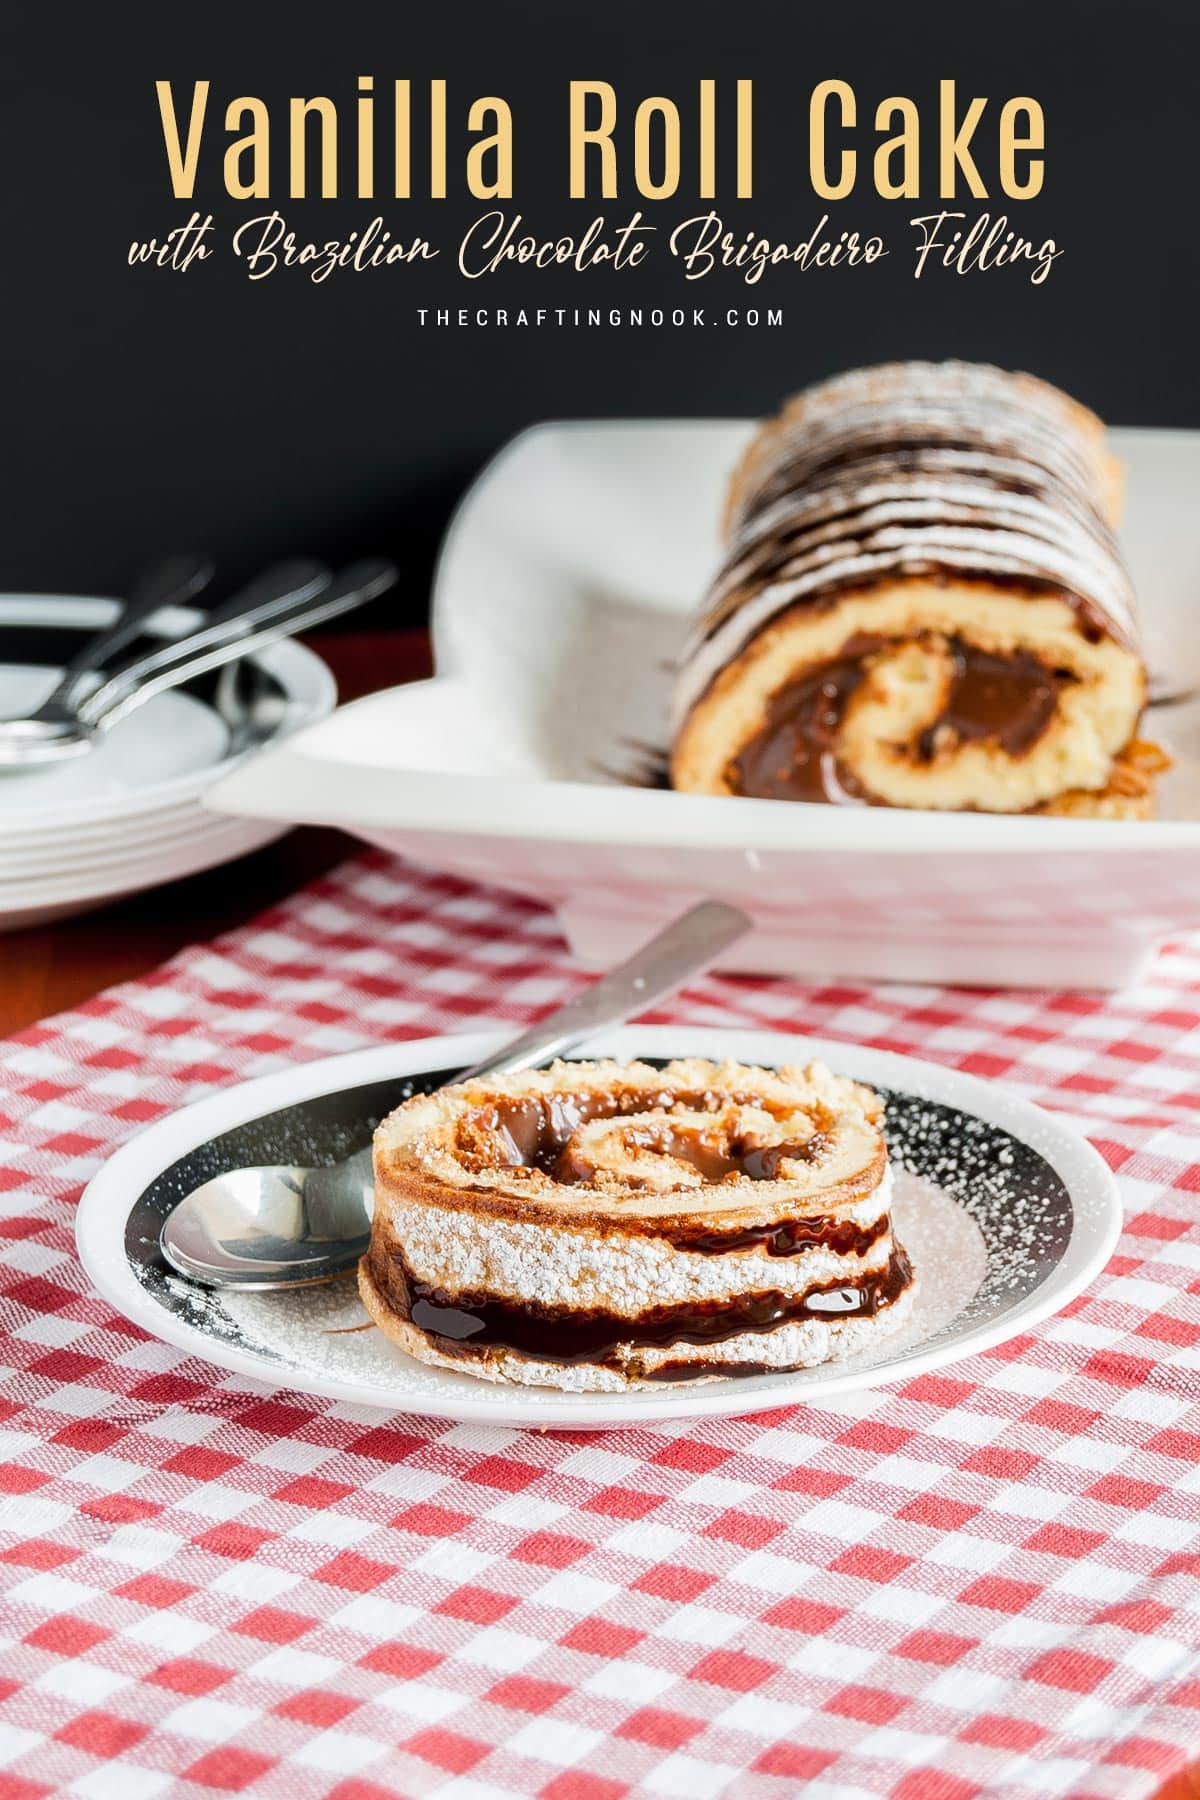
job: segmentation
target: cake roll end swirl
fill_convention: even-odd
[[[807,391],[757,434],[734,475],[729,506],[727,552],[688,645],[676,692],[671,782],[682,791],[937,809],[1142,816],[1154,803],[1148,757],[1131,755],[1147,693],[1132,590],[1113,532],[1120,482],[1099,419],[1047,383],[980,365],[915,363],[855,371]]]

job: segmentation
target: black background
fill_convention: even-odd
[[[397,554],[408,577],[389,617],[421,615],[435,546],[455,496],[489,452],[521,426],[547,416],[737,415],[770,409],[789,388],[835,368],[897,355],[981,357],[1042,372],[1088,400],[1114,422],[1200,427],[1194,181],[1197,85],[1190,5],[1180,0],[992,0],[986,5],[838,0],[838,4],[615,4],[587,12],[553,4],[409,6],[372,0],[174,7],[140,3],[6,10],[3,36],[4,439],[7,445],[0,585],[48,591],[116,592],[157,551],[207,546],[233,578],[282,550]],[[866,120],[886,94],[909,94],[921,105],[931,170],[939,77],[994,101],[1025,93],[1040,99],[1047,118],[1047,183],[1036,202],[965,202],[999,212],[1029,238],[1054,237],[1065,251],[1041,287],[1016,270],[912,280],[910,215],[938,209],[928,177],[923,202],[879,202],[867,186],[831,210],[834,227],[884,232],[893,253],[872,271],[775,271],[750,290],[733,274],[689,284],[665,255],[631,275],[520,274],[465,283],[453,268],[458,236],[485,207],[462,189],[466,107],[476,94],[499,93],[513,105],[516,137],[514,210],[538,236],[580,231],[598,210],[615,226],[636,206],[667,227],[704,208],[690,190],[664,202],[567,200],[566,99],[569,78],[613,81],[626,125],[644,94],[672,95],[694,117],[696,82],[705,75],[721,82],[721,108],[739,76],[755,80],[755,199],[735,205],[727,163],[716,205],[730,228],[794,240],[808,235],[824,210],[806,181],[807,98],[814,83],[832,76],[853,82]],[[272,199],[301,237],[343,236],[380,211],[395,237],[423,234],[445,247],[436,264],[312,281],[295,270],[253,284],[226,251],[183,275],[127,266],[129,241],[162,234],[191,211],[171,196],[153,86],[157,77],[214,83],[196,204],[214,213],[222,235],[269,203],[228,201],[220,181],[224,105],[246,92],[279,104]],[[446,200],[290,202],[286,197],[286,97],[327,93],[342,103],[346,137],[359,73],[374,74],[378,94],[408,75],[421,130],[424,82],[449,79],[451,196]],[[783,306],[784,330],[419,330],[416,306],[676,304]],[[868,171],[873,132],[858,134]]]

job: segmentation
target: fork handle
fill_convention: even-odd
[[[241,609],[128,666],[86,698],[79,708],[81,718],[90,729],[105,728],[158,693],[234,660],[294,632],[318,625],[379,596],[400,578],[394,564],[378,559],[352,565],[334,581],[320,565],[308,563],[282,565],[273,582],[264,576],[256,586],[258,595],[253,607]]]
[[[144,621],[168,605],[188,602],[207,585],[212,575],[212,562],[196,555],[180,554],[166,558],[143,573],[111,624],[89,637],[62,670],[59,680],[39,710],[46,713],[68,707],[77,688],[86,676],[103,672],[106,663],[135,637]]]

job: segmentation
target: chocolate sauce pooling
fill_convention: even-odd
[[[742,748],[729,767],[732,790],[741,796],[839,804],[862,803],[870,798],[837,756],[836,745],[846,706],[867,675],[866,660],[884,641],[863,636],[849,641],[842,656],[782,686],[770,699],[764,726]],[[999,657],[956,639],[950,646],[954,666],[945,707],[911,747],[914,757],[928,764],[944,749],[969,741],[989,740],[1013,758],[1027,753],[1055,718],[1061,685],[1072,677],[1051,670],[1025,650]]]
[[[835,1281],[811,1287],[801,1297],[770,1289],[734,1297],[655,1307],[632,1318],[598,1309],[571,1310],[471,1293],[452,1295],[418,1280],[395,1253],[369,1252],[372,1277],[395,1311],[438,1339],[440,1349],[450,1354],[467,1354],[492,1345],[534,1358],[564,1364],[593,1361],[623,1367],[618,1346],[661,1347],[679,1343],[700,1346],[719,1343],[746,1332],[764,1332],[793,1321],[874,1316],[892,1304],[911,1282],[911,1267],[904,1251],[897,1245],[885,1267],[865,1272],[852,1283]]]

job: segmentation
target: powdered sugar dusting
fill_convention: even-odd
[[[381,1402],[401,1408],[450,1382],[465,1382],[477,1393],[485,1387],[471,1378],[429,1368],[404,1354],[377,1330],[355,1331],[366,1317],[352,1281],[319,1288],[271,1294],[199,1296],[200,1304],[216,1302],[226,1314],[244,1343],[287,1364],[301,1388],[306,1374],[315,1373],[356,1381],[378,1391]],[[935,1183],[902,1169],[897,1180],[893,1209],[896,1231],[911,1256],[918,1284],[911,1317],[901,1329],[868,1352],[839,1362],[839,1368],[874,1365],[915,1347],[953,1323],[977,1292],[985,1276],[988,1258],[983,1236],[968,1212]],[[819,1371],[799,1371],[788,1379],[811,1381]],[[503,1409],[503,1390],[498,1391],[498,1406]]]
[[[1075,1198],[1050,1159],[1058,1138],[1051,1118],[1029,1120],[1022,1137],[921,1092],[888,1090],[874,1083],[886,1106],[884,1127],[895,1177],[892,1211],[896,1235],[911,1255],[919,1284],[911,1316],[861,1352],[809,1369],[701,1384],[702,1393],[729,1393],[728,1411],[790,1400],[828,1400],[830,1388],[860,1370],[864,1381],[899,1380],[915,1372],[918,1358],[971,1353],[979,1327],[996,1331],[1054,1281],[1072,1237],[1076,1205],[1088,1206],[1086,1192]],[[128,1217],[124,1246],[132,1273],[155,1302],[212,1345],[213,1361],[224,1362],[234,1352],[252,1356],[257,1370],[301,1391],[349,1391],[364,1403],[395,1410],[494,1415],[499,1423],[517,1412],[583,1428],[613,1423],[623,1402],[644,1419],[646,1394],[571,1395],[543,1387],[514,1389],[416,1363],[369,1327],[352,1279],[318,1289],[268,1294],[209,1294],[169,1274],[157,1253],[158,1224],[183,1192],[220,1166],[290,1157],[301,1122],[320,1153],[327,1128],[340,1155],[364,1142],[376,1118],[396,1097],[394,1081],[386,1089],[353,1090],[353,1123],[345,1123],[346,1102],[329,1103],[330,1121],[310,1118],[313,1101],[242,1128],[173,1166],[136,1200]],[[662,1417],[693,1406],[696,1383],[661,1395]],[[566,1398],[573,1409],[567,1422],[560,1410]]]

